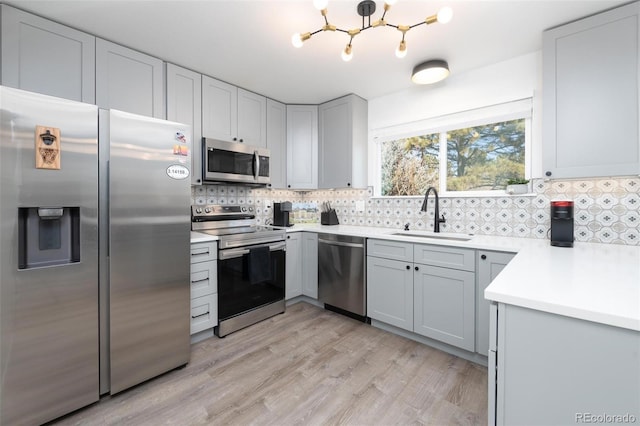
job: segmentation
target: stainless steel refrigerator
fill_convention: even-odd
[[[114,112],[99,112],[98,107],[0,86],[0,424],[36,424],[46,422],[98,400],[101,393],[116,392],[188,362],[189,358],[189,162],[190,129],[186,126]]]
[[[102,239],[100,254],[101,269],[110,276],[101,276],[101,311],[104,317],[102,324],[109,324],[110,330],[101,330],[101,364],[110,363],[107,380],[106,368],[102,369],[101,394],[108,390],[113,394],[188,362],[190,351],[190,225],[190,127],[176,123],[110,110],[100,110],[100,166],[101,172],[100,211]],[[103,144],[102,140],[109,140],[110,144]]]

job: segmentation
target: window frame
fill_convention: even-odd
[[[450,131],[507,121],[521,119],[525,119],[525,178],[530,179],[532,158],[532,97],[512,101],[426,119],[408,123],[403,123],[379,129],[371,129],[370,145],[369,166],[373,172],[370,175],[374,198],[423,198],[420,194],[407,196],[381,195],[381,175],[382,157],[381,152],[383,143],[409,137],[436,133],[440,134],[439,149],[439,195],[445,197],[493,197],[506,195],[506,190],[462,191],[446,191],[447,167],[446,155],[447,143],[446,133]]]

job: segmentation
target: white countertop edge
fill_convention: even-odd
[[[535,300],[528,298],[524,298],[503,293],[499,293],[491,291],[490,286],[483,292],[486,299],[497,302],[540,311],[588,321],[632,330],[636,331],[640,331],[640,319],[631,317],[615,315],[616,314],[583,309],[573,306],[561,305],[554,303]]]
[[[211,241],[215,241],[219,240],[219,237],[195,231],[191,231],[190,237],[190,241],[192,244],[195,243],[207,242]]]

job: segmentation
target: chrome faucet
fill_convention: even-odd
[[[444,214],[440,217],[439,206],[439,197],[437,191],[435,187],[429,187],[426,192],[424,200],[420,210],[423,212],[427,212],[427,207],[428,197],[430,192],[433,191],[435,198],[434,224],[433,231],[439,234],[440,230],[440,223],[444,223],[446,222]]]

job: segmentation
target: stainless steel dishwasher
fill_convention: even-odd
[[[325,308],[348,314],[366,322],[366,291],[365,238],[330,234],[318,234],[318,299],[325,304]]]

